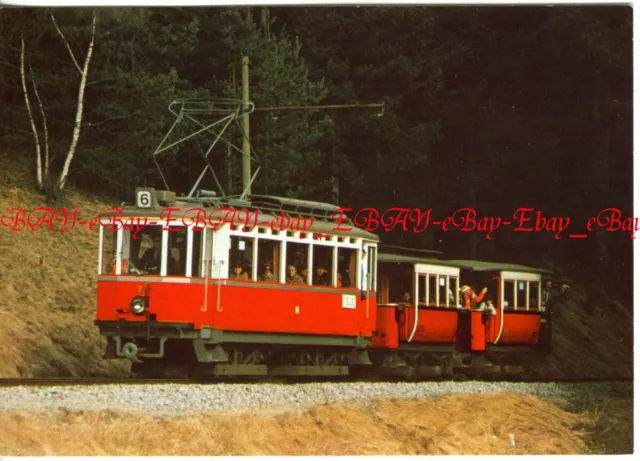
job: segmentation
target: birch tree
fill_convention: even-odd
[[[29,65],[32,90],[39,108],[41,120],[37,121],[35,117],[29,93],[25,60],[25,42],[23,37],[21,41],[20,60],[20,69],[21,81],[25,104],[35,144],[36,156],[36,177],[38,188],[44,190],[51,184],[52,188],[51,192],[55,195],[63,190],[69,173],[70,167],[76,151],[82,126],[85,91],[87,84],[87,79],[95,43],[95,35],[97,19],[97,13],[94,9],[91,21],[91,37],[84,55],[84,59],[81,64],[69,41],[59,26],[54,15],[50,13],[50,18],[56,31],[66,48],[76,69],[80,75],[80,80],[77,93],[75,114],[71,138],[59,176],[55,184],[50,182],[49,173],[50,162],[48,129],[45,109],[39,94],[34,72]],[[44,149],[44,162],[42,157]]]

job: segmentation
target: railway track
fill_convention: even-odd
[[[208,379],[180,378],[103,378],[99,377],[69,378],[62,377],[50,378],[0,378],[0,387],[23,386],[49,386],[114,385],[140,385],[201,384],[290,384],[340,382],[432,382],[455,381],[504,382],[575,384],[596,383],[633,383],[633,378],[614,377],[592,378],[569,378],[555,379],[514,377],[494,379],[473,379],[463,376],[459,376],[452,379],[426,380],[381,379],[376,376],[356,379],[351,378],[339,379],[332,378],[322,379],[310,379],[292,378],[287,379],[251,378],[218,380]]]

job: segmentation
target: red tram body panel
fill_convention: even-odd
[[[191,280],[187,277],[175,282],[172,277],[161,281],[146,281],[144,277],[116,277],[116,280],[99,280],[98,285],[98,319],[105,321],[123,320],[130,322],[144,322],[145,318],[133,314],[128,307],[131,299],[144,293],[148,296],[149,315],[155,316],[155,321],[170,323],[191,323],[196,331],[207,325],[217,329],[242,332],[297,333],[315,335],[334,335],[371,337],[375,326],[375,301],[361,300],[360,291],[336,288],[314,289],[307,286],[280,286],[280,284],[248,282]],[[355,307],[344,308],[343,296],[350,296],[355,302]]]
[[[418,310],[417,328],[412,340],[414,343],[455,343],[458,324],[458,316],[456,311],[452,310],[423,308]],[[400,331],[400,341],[407,341],[411,336],[412,329],[411,328],[415,320],[415,311],[412,309],[406,309],[406,321]]]

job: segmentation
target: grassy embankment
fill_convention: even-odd
[[[94,324],[96,299],[98,231],[91,232],[84,226],[77,226],[67,234],[43,229],[35,233],[29,230],[11,231],[2,226],[0,233],[0,377],[120,375],[127,372],[127,364],[102,360],[103,343]],[[70,189],[64,201],[54,205],[47,205],[42,196],[34,191],[32,175],[24,165],[9,160],[7,156],[0,152],[0,213],[11,208],[33,209],[39,207],[65,208],[69,210],[79,209],[81,218],[87,218],[112,205],[97,197],[89,197]],[[4,223],[10,223],[13,212],[4,216]],[[40,267],[40,258],[44,258],[44,271]]]
[[[575,454],[632,453],[632,433],[620,429],[630,427],[633,419],[628,401],[619,402],[609,399],[609,405],[622,405],[603,419],[603,413],[591,411],[573,413],[531,395],[513,394],[455,395],[410,401],[375,401],[360,405],[322,405],[299,411],[266,410],[243,413],[218,413],[180,417],[131,416],[107,412],[60,412],[55,415],[39,416],[13,413],[0,415],[0,453],[7,455],[192,455],[404,455]],[[510,445],[510,434],[515,442],[515,448]]]

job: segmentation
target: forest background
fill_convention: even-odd
[[[60,180],[76,130],[78,135],[66,185],[101,196],[130,201],[135,186],[163,187],[151,155],[175,119],[166,107],[172,100],[184,98],[241,98],[241,56],[250,58],[250,99],[259,107],[385,103],[384,113],[368,108],[258,111],[251,115],[251,145],[261,169],[251,192],[331,202],[352,208],[432,208],[435,217],[446,217],[462,207],[474,208],[480,216],[510,217],[518,207],[534,207],[548,217],[571,217],[572,225],[557,241],[554,232],[521,233],[501,228],[488,239],[478,232],[441,231],[380,233],[383,243],[441,250],[445,256],[507,261],[546,267],[580,280],[593,298],[615,295],[632,309],[632,241],[630,233],[595,230],[585,239],[568,239],[568,233],[584,233],[587,220],[608,206],[620,209],[625,217],[632,217],[632,7],[621,6],[501,7],[411,7],[204,8],[0,9],[0,142],[5,153],[33,164],[33,184],[52,201],[65,196]],[[171,187],[178,192],[187,192],[204,165],[200,149],[208,145],[193,143],[183,150],[171,150],[162,160]],[[209,157],[228,195],[242,193],[241,156],[221,145]],[[34,131],[41,147],[41,168],[48,173],[38,183]],[[228,132],[228,141],[240,146],[242,133],[235,125]],[[80,127],[77,120],[80,88],[83,99]],[[25,105],[25,88],[30,101],[31,117]],[[214,182],[201,185],[214,190]]]

